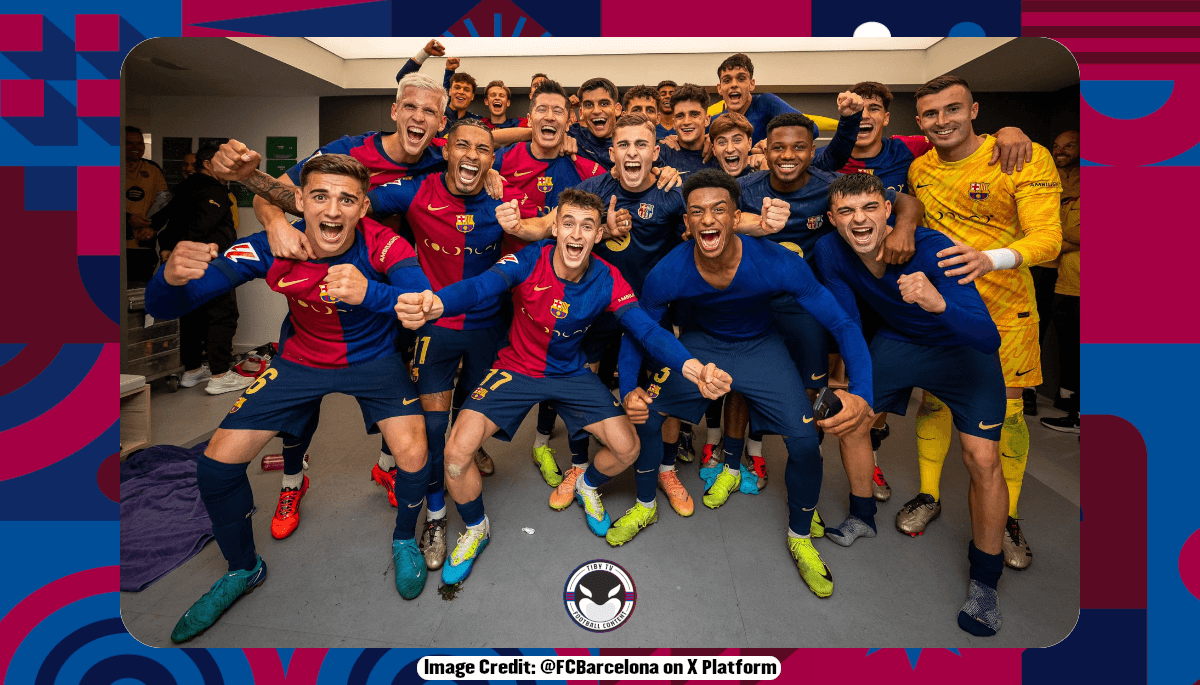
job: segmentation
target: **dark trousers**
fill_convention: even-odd
[[[1058,336],[1059,365],[1060,387],[1078,393],[1080,376],[1080,297],[1057,294],[1054,297],[1054,321]]]
[[[1058,276],[1058,268],[1035,266],[1029,269],[1034,283],[1036,305],[1039,317],[1039,341],[1044,341],[1047,329],[1053,316],[1053,303],[1055,299],[1055,287]]]
[[[229,370],[232,357],[232,341],[236,331],[239,314],[235,294],[230,292],[213,299],[195,310],[180,317],[180,358],[185,369],[190,370],[200,367],[205,349],[208,357],[209,368],[214,375],[221,374]]]

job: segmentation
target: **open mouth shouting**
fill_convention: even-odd
[[[723,97],[729,109],[736,111],[739,109],[742,104],[743,93],[737,89],[732,89]]]
[[[640,160],[627,160],[621,164],[621,173],[627,185],[636,186],[640,183],[643,178],[644,166]]]
[[[718,158],[723,170],[727,173],[734,175],[740,172],[743,162],[743,157],[739,154],[734,153],[721,156]]]
[[[587,120],[590,124],[592,133],[598,137],[604,137],[605,130],[610,120],[607,116],[596,116]]]
[[[710,229],[702,229],[697,236],[697,241],[702,251],[709,253],[714,252],[720,248],[722,243],[722,231],[718,228],[712,228]]]
[[[320,236],[323,241],[332,245],[339,244],[343,235],[345,228],[342,223],[338,223],[323,221],[319,225]]]
[[[428,132],[426,128],[416,125],[409,124],[405,130],[405,138],[406,146],[413,148],[421,146],[425,141],[426,136]]]
[[[875,131],[875,127],[873,123],[865,120],[859,125],[857,139],[861,141],[869,140]]]
[[[458,185],[463,188],[470,188],[476,182],[480,175],[480,165],[463,161],[458,165],[457,179]]]
[[[583,259],[585,246],[581,243],[571,242],[567,242],[564,246],[564,256],[567,261],[572,264],[580,262]]]
[[[874,226],[866,225],[868,226],[850,227],[850,236],[856,246],[869,247],[873,244],[874,230]]]
[[[543,123],[537,128],[537,132],[540,142],[544,145],[551,145],[556,141],[561,129],[555,123]]]

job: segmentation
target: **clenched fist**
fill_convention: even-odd
[[[498,205],[495,210],[495,216],[502,229],[507,233],[516,235],[520,229],[520,220],[519,201],[514,199]]]
[[[864,106],[864,100],[861,96],[851,91],[845,91],[837,95],[837,104],[840,115],[844,117],[862,111]]]
[[[360,305],[365,298],[367,287],[367,279],[353,264],[339,264],[329,268],[327,275],[323,280],[327,284],[326,291],[330,295],[351,305]]]
[[[761,214],[761,225],[766,234],[778,233],[785,227],[790,214],[790,203],[777,198],[764,197]]]
[[[654,401],[645,389],[637,387],[625,397],[623,403],[623,408],[631,423],[637,425],[644,424],[648,418],[649,414],[649,405]]]
[[[207,269],[210,262],[218,257],[217,245],[213,243],[206,244],[188,241],[180,241],[172,252],[165,265],[163,275],[167,283],[173,286],[181,286],[190,281],[201,278]]]
[[[937,314],[944,312],[946,308],[945,300],[937,289],[923,272],[918,271],[914,273],[901,275],[898,279],[898,284],[902,298],[905,302],[917,304],[926,311]]]
[[[413,330],[417,330],[427,322],[440,317],[444,309],[442,302],[432,291],[426,290],[419,293],[404,293],[399,296],[395,308],[398,319],[404,327]]]
[[[262,159],[261,155],[257,152],[249,149],[245,144],[235,139],[231,139],[227,142],[222,144],[212,159],[213,175],[220,180],[227,181],[239,181],[249,178],[257,169]]]

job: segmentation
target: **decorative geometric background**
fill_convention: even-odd
[[[11,683],[351,683],[416,681],[418,650],[150,649],[128,635],[119,617],[117,416],[119,216],[119,80],[121,61],[145,37],[333,33],[364,36],[390,25],[392,35],[709,35],[717,22],[725,35],[849,36],[863,21],[881,22],[895,35],[1018,35],[1055,37],[1075,53],[1082,73],[1081,123],[1088,194],[1089,260],[1101,277],[1089,281],[1082,355],[1088,445],[1082,461],[1081,615],[1073,634],[1053,648],[1024,650],[773,650],[790,682],[868,678],[892,683],[1195,682],[1200,674],[1194,651],[1200,596],[1200,519],[1186,489],[1195,477],[1192,390],[1200,381],[1194,360],[1200,329],[1191,304],[1194,213],[1187,206],[1200,179],[1200,129],[1190,125],[1200,100],[1200,17],[1188,0],[1008,0],[917,11],[903,3],[865,0],[849,5],[788,0],[715,7],[665,21],[636,0],[465,0],[418,4],[398,1],[268,0],[250,6],[234,0],[183,0],[179,6],[142,0],[65,0],[33,14],[0,14],[0,185],[19,201],[5,228],[23,247],[9,250],[9,323],[0,330],[0,525],[5,554],[0,597],[0,680]],[[652,650],[595,652],[648,655]]]

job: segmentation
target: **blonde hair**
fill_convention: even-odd
[[[442,85],[430,77],[419,73],[413,73],[407,75],[398,82],[396,94],[396,102],[400,102],[405,88],[411,87],[420,90],[427,90],[435,92],[439,94],[441,98],[440,111],[444,111],[448,102],[448,93]]]

